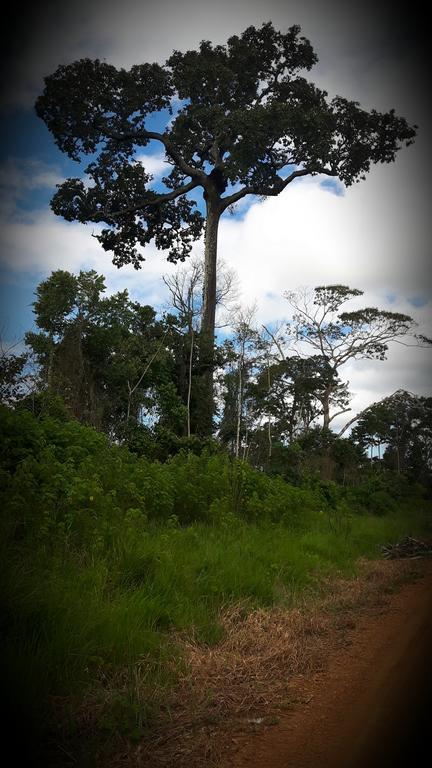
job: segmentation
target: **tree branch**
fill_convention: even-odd
[[[283,181],[283,189],[290,183],[297,178],[307,175],[318,174],[322,174],[334,177],[338,175],[336,171],[333,171],[320,166],[311,166],[306,168],[294,171],[287,177]],[[275,195],[279,194],[280,189],[272,193]]]
[[[263,328],[268,334],[277,348],[282,359],[283,362],[287,359],[282,348],[282,347],[273,333],[263,324],[262,326]]]
[[[187,176],[189,176],[203,184],[206,177],[204,172],[188,164],[177,149],[173,146],[166,135],[153,131],[141,130],[143,131],[120,134],[112,133],[107,133],[108,138],[112,139],[118,142],[127,141],[137,141],[141,139],[151,139],[158,141],[164,145],[166,152],[171,158],[180,170]]]
[[[244,197],[249,194],[256,194],[253,187],[247,186],[227,197],[221,198],[221,212],[225,211],[228,207],[238,201]]]
[[[336,417],[352,410],[351,408],[346,408],[344,409],[339,411],[332,415],[329,420],[329,423],[335,419]],[[339,436],[340,432],[338,435]]]
[[[348,421],[341,430],[337,433],[336,437],[341,437],[351,425],[357,421],[367,412],[371,409],[380,404],[382,400],[376,401],[372,403],[357,414]],[[398,389],[389,396],[389,398],[384,399],[389,399],[393,397],[399,393],[402,390]]]
[[[293,171],[289,176],[284,179],[280,179],[281,183],[272,189],[271,187],[261,188],[250,186],[245,187],[227,198],[222,198],[222,212],[228,207],[249,194],[268,196],[277,196],[293,181],[297,178],[313,174],[323,174],[331,176],[337,176],[337,172],[317,166],[315,167],[309,167]]]
[[[93,219],[96,222],[100,220],[102,221],[108,218],[116,218],[123,215],[136,212],[142,210],[143,208],[155,206],[171,201],[185,194],[200,185],[200,182],[196,180],[192,180],[192,181],[168,193],[159,195],[150,201],[144,198],[129,206],[117,211],[98,211],[95,215]]]
[[[127,417],[129,420],[130,414],[130,409],[132,396],[138,387],[141,383],[143,379],[153,362],[163,348],[164,342],[168,332],[168,328],[164,334],[160,343],[156,350],[150,358],[138,380],[135,385],[131,387],[129,380],[127,381],[128,391],[128,400]]]

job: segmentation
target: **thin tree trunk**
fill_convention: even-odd
[[[246,419],[247,414],[245,414],[245,440],[243,448],[243,460],[246,460],[247,457],[249,452],[249,445],[248,441],[249,435],[247,421],[247,417]]]
[[[200,432],[207,437],[212,434],[214,402],[213,397],[214,344],[215,328],[216,298],[217,262],[217,241],[220,210],[218,201],[207,199],[207,218],[205,238],[205,254],[204,271],[203,302],[200,345],[200,358],[203,381],[204,412]]]
[[[160,344],[154,353],[150,358],[142,373],[137,381],[134,386],[131,386],[129,380],[127,381],[128,391],[127,419],[129,421],[131,409],[132,397],[136,390],[140,385],[151,365],[156,358],[163,347],[164,341],[168,331],[166,330],[163,336]]]
[[[322,403],[323,407],[323,429],[325,430],[329,429],[330,419],[330,397],[331,391],[328,387],[324,392]]]
[[[268,441],[269,443],[268,456],[270,460],[272,453],[272,437],[271,430],[270,409],[268,415]],[[271,387],[270,364],[269,357],[267,357],[267,363],[268,385],[268,397],[270,402]]]
[[[47,376],[47,381],[48,389],[52,391],[53,387],[54,358],[54,345],[53,334],[50,334],[49,339],[49,358]]]
[[[243,355],[243,350],[239,358],[238,370],[238,388],[237,411],[237,418],[236,441],[236,446],[235,455],[238,459],[239,454],[240,444],[241,414],[242,416],[242,377]]]
[[[191,434],[190,417],[190,404],[191,400],[192,378],[192,365],[193,361],[194,339],[194,330],[192,325],[190,332],[191,341],[190,345],[189,368],[188,386],[187,401],[187,435],[189,438]]]

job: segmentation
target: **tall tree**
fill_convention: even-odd
[[[116,265],[131,263],[138,269],[144,259],[141,248],[152,241],[173,261],[184,260],[205,227],[205,268],[201,342],[207,393],[207,432],[212,428],[213,347],[215,324],[217,244],[220,217],[232,204],[249,195],[261,197],[280,195],[297,177],[320,174],[337,177],[348,186],[364,177],[373,163],[393,161],[402,144],[411,144],[417,129],[392,110],[386,113],[362,110],[357,102],[337,96],[332,99],[303,76],[317,61],[317,55],[296,24],[282,34],[269,21],[258,28],[251,26],[239,36],[232,36],[223,47],[204,40],[197,50],[175,51],[164,65],[146,63],[119,70],[104,61],[84,59],[62,66],[46,79],[45,90],[36,103],[36,110],[53,134],[58,147],[76,161],[87,155],[93,156],[85,171],[87,178],[70,178],[60,186],[52,201],[53,211],[70,221],[105,223],[106,227],[96,235],[105,250],[112,252]],[[161,185],[151,185],[152,178],[139,156],[152,143],[164,151],[168,172]],[[165,127],[156,131],[152,115],[165,111]],[[190,193],[201,191],[205,210],[203,216]]]
[[[389,345],[410,336],[419,344],[429,343],[424,337],[417,337],[414,333],[416,323],[410,316],[370,307],[349,311],[343,310],[343,305],[352,299],[363,295],[362,291],[341,285],[317,286],[313,291],[287,292],[285,295],[293,311],[292,321],[288,325],[288,338],[292,348],[304,355],[312,349],[314,355],[321,356],[327,368],[326,385],[321,394],[323,421],[323,428],[328,429],[333,418],[350,409],[344,407],[340,412],[331,414],[331,401],[339,384],[339,370],[350,361],[365,359],[385,360]]]
[[[309,430],[314,422],[323,414],[323,404],[330,379],[332,383],[332,389],[329,405],[340,409],[346,406],[348,397],[346,387],[334,377],[323,357],[318,355],[305,358],[295,355],[277,361],[268,366],[263,366],[252,389],[253,399],[253,407],[257,417],[260,413],[271,421],[274,437],[284,444],[290,444],[293,440]]]

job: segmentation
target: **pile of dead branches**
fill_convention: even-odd
[[[432,555],[432,544],[407,536],[399,542],[392,544],[387,544],[381,548],[384,557],[388,559],[410,558],[411,559],[429,555]]]

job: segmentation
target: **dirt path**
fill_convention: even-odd
[[[237,752],[228,762],[232,768],[329,768],[419,767],[432,765],[432,569],[428,567],[424,576],[416,582],[403,586],[382,609],[370,616],[361,616],[354,629],[347,631],[347,645],[335,649],[328,658],[324,670],[311,678],[298,680],[299,701],[292,710],[283,714],[277,725],[242,739]]]

